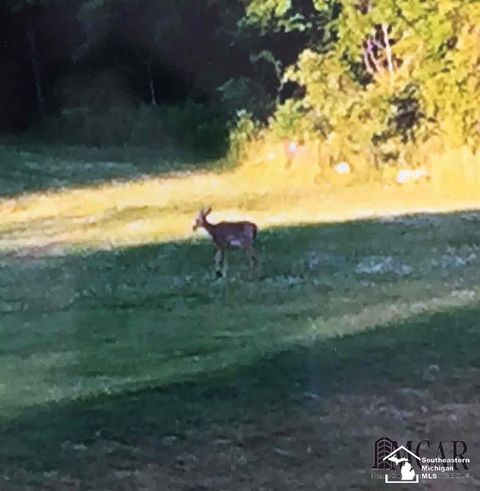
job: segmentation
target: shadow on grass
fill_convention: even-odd
[[[345,337],[321,340],[309,347],[291,349],[254,362],[248,366],[239,366],[191,377],[183,382],[161,387],[154,386],[113,395],[104,395],[66,403],[60,403],[27,409],[16,418],[0,425],[0,453],[2,469],[16,466],[33,471],[54,468],[73,473],[78,472],[82,462],[70,451],[61,449],[65,441],[90,444],[99,438],[134,444],[138,440],[147,439],[161,445],[162,436],[174,434],[181,435],[191,426],[207,428],[211,422],[228,424],[248,420],[256,415],[271,412],[288,413],[291,408],[308,404],[304,392],[312,393],[325,400],[335,393],[360,393],[374,387],[389,387],[391,383],[410,388],[429,388],[429,382],[422,377],[429,366],[435,365],[446,372],[453,368],[480,367],[480,331],[479,326],[480,308],[456,309],[440,314],[419,316],[404,322]],[[455,398],[455,393],[445,386],[445,396],[451,403]],[[472,396],[479,390],[478,382],[466,380],[471,383]]]
[[[212,283],[213,249],[209,242],[164,244],[84,255],[33,259],[1,257],[0,282],[2,317],[0,325],[0,365],[4,377],[0,389],[2,408],[7,408],[0,423],[0,464],[3,469],[43,470],[53,468],[78,475],[84,463],[69,443],[88,445],[103,439],[135,444],[146,439],[161,448],[164,435],[185,435],[189,428],[207,428],[212,423],[233,424],[263,415],[307,409],[313,400],[327,401],[335,394],[361,394],[372,388],[388,389],[392,385],[430,389],[430,382],[423,375],[430,366],[438,366],[445,373],[454,368],[480,367],[480,310],[471,299],[480,280],[477,262],[471,259],[478,241],[477,213],[400,218],[389,224],[371,221],[264,231],[260,235],[265,277],[262,281],[243,281],[243,255],[231,256],[230,280]],[[441,313],[419,315],[409,310],[403,320],[383,321],[380,313],[394,303],[426,302],[432,294],[442,301],[453,291],[468,293],[463,308],[445,302]],[[58,391],[60,403],[47,403],[50,390]],[[456,392],[446,385],[444,397],[452,403]],[[472,394],[480,389],[465,371]],[[369,308],[374,310],[363,324],[357,321]],[[86,384],[84,391],[71,391],[71,385]],[[355,328],[342,325],[348,318]],[[409,275],[401,267],[410,266]]]
[[[18,194],[100,184],[113,181],[129,180],[146,177],[158,177],[178,172],[217,169],[222,158],[221,155],[204,156],[184,151],[180,148],[172,149],[158,149],[138,147],[104,147],[100,148],[33,144],[15,140],[8,144],[0,142],[0,156],[2,163],[0,174],[0,197],[14,197]]]

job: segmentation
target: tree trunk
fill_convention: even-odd
[[[151,99],[151,104],[155,106],[157,106],[157,102],[155,88],[153,76],[152,71],[152,64],[149,60],[146,64],[148,72],[149,79],[149,83]]]
[[[27,35],[30,52],[30,56],[31,60],[33,77],[35,86],[37,102],[39,113],[42,118],[46,115],[46,105],[42,87],[39,62],[38,57],[37,43],[37,39],[35,29],[32,22],[30,22],[27,28]]]

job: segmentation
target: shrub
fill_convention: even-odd
[[[72,145],[103,146],[120,146],[125,145],[175,149],[176,148],[189,152],[194,152],[203,158],[220,157],[225,151],[228,138],[226,120],[224,116],[213,111],[207,106],[191,102],[180,105],[172,106],[155,106],[139,105],[113,106],[97,109],[89,106],[66,109],[58,116],[50,118],[42,127],[37,134],[47,141]]]
[[[243,158],[248,150],[249,145],[259,137],[261,132],[261,126],[259,122],[253,118],[252,114],[244,110],[242,110],[237,113],[236,118],[230,129],[229,138],[229,160],[233,162],[237,162]]]
[[[225,109],[230,114],[234,114],[238,111],[244,110],[257,118],[263,118],[271,112],[274,106],[272,98],[268,94],[266,88],[259,82],[246,77],[241,77],[237,79],[230,79],[223,84],[218,90],[221,102]]]
[[[422,166],[434,159],[428,148],[442,148],[442,152],[467,148],[473,156],[480,146],[480,107],[476,102],[480,96],[478,69],[480,61],[479,35],[480,9],[474,0],[441,2],[430,0],[413,0],[409,1],[379,0],[374,2],[313,2],[310,16],[320,22],[329,17],[325,29],[326,36],[321,43],[308,42],[294,64],[286,69],[279,81],[298,85],[295,97],[278,104],[263,135],[269,133],[281,139],[289,138],[317,143],[330,162],[346,160],[366,169],[380,170],[383,165]],[[266,2],[252,0],[247,11],[247,18],[262,31],[289,33],[285,21],[297,19],[305,29],[309,29],[300,3],[278,0]]]

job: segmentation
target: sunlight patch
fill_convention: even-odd
[[[358,274],[376,275],[381,274],[393,274],[399,276],[405,276],[409,275],[413,272],[413,268],[409,265],[403,264],[391,256],[368,256],[361,260],[356,266],[355,271]]]

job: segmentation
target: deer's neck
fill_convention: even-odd
[[[213,231],[215,227],[215,225],[205,220],[204,227],[204,228],[211,236],[213,235]]]

